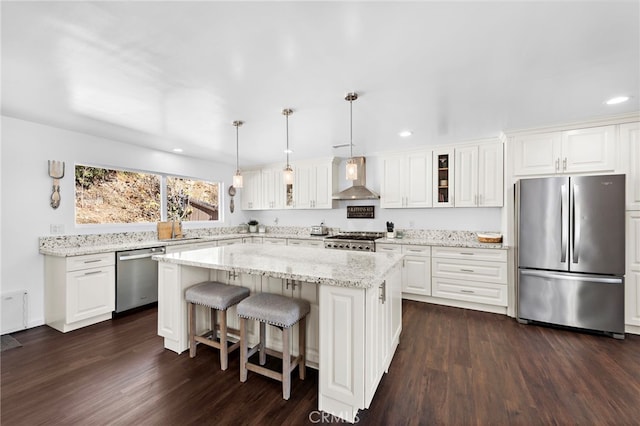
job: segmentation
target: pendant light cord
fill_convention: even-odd
[[[236,171],[239,171],[239,138],[239,132],[238,125],[234,126],[236,127]]]
[[[286,119],[286,148],[287,168],[289,167],[289,125],[288,127],[289,114],[287,114],[285,115]]]
[[[352,112],[352,108],[353,100],[349,99],[350,105],[350,154],[351,160],[353,157],[353,128],[352,123],[353,125]]]

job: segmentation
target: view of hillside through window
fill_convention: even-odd
[[[167,220],[198,221],[218,220],[218,204],[219,184],[176,177],[166,177],[166,200],[161,199],[162,176],[157,174],[110,169],[80,165],[75,166],[75,215],[77,224],[143,223],[150,222],[157,222],[161,220],[161,205],[166,201],[167,213]]]

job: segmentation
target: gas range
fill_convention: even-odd
[[[335,249],[350,250],[373,252],[375,251],[375,240],[384,236],[384,232],[348,232],[324,238],[324,244],[325,248]]]

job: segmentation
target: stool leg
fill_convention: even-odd
[[[228,357],[227,334],[227,309],[221,311],[220,328],[220,354],[221,370],[226,370],[228,365]]]
[[[188,303],[188,307],[187,312],[188,310],[189,334],[189,344],[190,350],[189,352],[190,358],[194,358],[196,355],[196,345],[195,338],[196,326],[195,315],[196,305],[192,303]]]
[[[283,395],[283,399],[288,400],[290,396],[291,375],[290,368],[291,359],[290,356],[290,328],[283,328],[283,347],[282,370],[282,377]]]
[[[262,322],[259,323],[260,327],[260,332],[259,355],[259,364],[261,365],[265,365],[266,363],[266,323]]]
[[[240,320],[240,382],[246,382],[247,378],[247,369],[246,367],[248,351],[247,335],[246,330],[246,319],[241,317]]]
[[[212,340],[216,341],[215,340],[217,337],[216,327],[217,319],[217,310],[211,307],[210,312],[210,329],[212,333]]]
[[[299,378],[304,381],[306,374],[306,326],[306,317],[303,317],[300,321],[298,325],[299,339],[299,346],[298,350],[299,354],[298,368],[299,370]]]

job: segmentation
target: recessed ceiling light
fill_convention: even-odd
[[[179,148],[175,148],[174,147],[173,152],[178,153],[182,153],[183,151],[183,149]]]
[[[610,99],[605,102],[608,105],[613,105],[625,102],[629,100],[629,96],[618,96]]]
[[[408,137],[412,135],[412,132],[408,130],[404,130],[404,131],[399,132],[399,136],[404,137]]]

